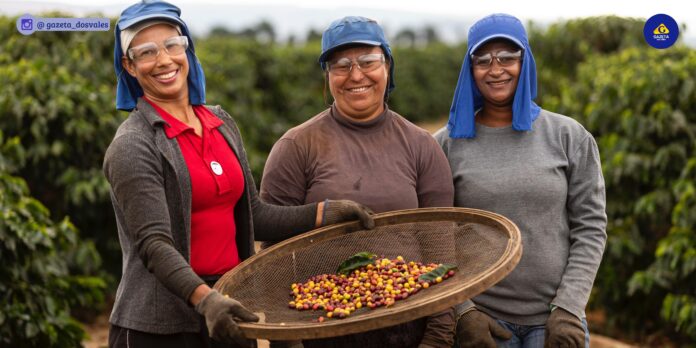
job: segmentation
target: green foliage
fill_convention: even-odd
[[[574,75],[576,65],[590,56],[598,54],[609,54],[630,47],[648,47],[643,38],[643,32],[644,20],[611,16],[604,16],[600,17],[590,17],[554,23],[544,30],[533,25],[529,30],[530,42],[538,65],[546,69],[551,68],[566,75]]]
[[[342,262],[337,269],[336,273],[346,275],[355,270],[361,267],[369,265],[374,263],[375,254],[368,252],[360,252],[353,255],[347,259]]]
[[[612,16],[602,16],[577,19],[555,23],[546,28],[540,28],[532,23],[528,25],[529,38],[537,66],[538,84],[538,102],[545,105],[547,101],[555,102],[554,98],[559,95],[567,83],[574,80],[577,66],[591,56],[609,54],[630,47],[648,47],[644,40],[642,32],[644,21],[639,19],[627,18]]]
[[[547,28],[528,26],[538,70],[539,102],[544,108],[575,117],[598,138],[607,185],[608,243],[590,305],[606,309],[609,327],[634,331],[639,337],[675,331],[684,342],[696,338],[696,175],[696,59],[694,51],[681,47],[659,50],[651,49],[642,41],[643,20],[612,17],[595,17],[556,23]],[[0,116],[0,190],[0,238],[2,258],[15,266],[1,270],[0,345],[75,346],[82,334],[68,312],[68,307],[99,302],[104,282],[84,275],[97,273],[100,260],[90,241],[94,241],[104,260],[104,267],[116,275],[120,270],[120,250],[106,181],[101,172],[102,157],[115,131],[128,114],[114,111],[115,79],[113,72],[113,32],[38,32],[26,37],[15,31],[16,18],[0,17]],[[273,27],[261,25],[235,34],[219,28],[211,37],[195,40],[198,54],[207,76],[207,103],[222,105],[239,123],[257,183],[267,155],[275,141],[290,127],[300,124],[328,107],[332,100],[317,61],[320,50],[319,32],[309,33],[310,42],[301,46],[275,43]],[[408,32],[403,34],[404,45],[394,47],[396,88],[389,99],[390,108],[415,122],[439,120],[447,116],[466,45],[443,45],[432,35],[431,44],[417,44]],[[79,240],[75,229],[67,219],[57,223],[50,221],[48,211],[57,216],[70,216],[86,240]]]
[[[466,51],[466,45],[447,46],[443,44],[436,43],[425,47],[415,48],[394,48],[395,70],[395,78],[396,88],[390,98],[389,104],[392,109],[413,122],[423,122],[436,119],[441,119],[448,116],[461,65]]]
[[[34,196],[58,216],[70,215],[85,236],[95,240],[99,249],[105,256],[111,271],[116,274],[120,269],[120,255],[107,183],[101,172],[103,155],[117,128],[127,114],[115,112],[114,103],[115,80],[113,70],[113,32],[37,32],[29,36],[18,34],[15,24],[16,18],[0,17],[0,42],[4,43],[0,55],[0,119],[0,127],[6,134],[18,137],[25,150],[25,164],[20,167],[17,174],[25,179]],[[46,16],[66,16],[57,12]]]
[[[451,264],[442,264],[431,271],[427,273],[421,275],[417,278],[422,281],[434,281],[440,277],[444,277],[450,270],[454,270],[458,268],[457,265]]]
[[[672,322],[676,330],[696,340],[696,308],[693,303],[696,292],[696,104],[696,51],[682,47],[675,47],[668,50],[629,48],[608,56],[595,55],[579,65],[576,82],[564,89],[552,109],[568,115],[575,115],[597,139],[602,157],[603,170],[607,186],[607,204],[609,241],[602,266],[596,281],[594,304],[612,310],[610,316],[619,326],[645,332],[667,328],[660,319]]]
[[[51,222],[48,209],[38,201],[28,195],[27,185],[22,179],[8,174],[8,169],[16,168],[23,160],[24,152],[16,137],[5,139],[0,130],[0,252],[4,265],[0,270],[0,346],[23,347],[74,347],[80,345],[84,334],[79,324],[70,314],[70,306],[95,306],[103,301],[104,280],[89,275],[96,273],[100,265],[100,259],[92,243],[80,242],[77,231],[67,218],[57,223]]]

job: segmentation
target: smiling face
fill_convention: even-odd
[[[362,121],[367,121],[376,117],[384,111],[384,98],[388,79],[389,63],[387,62],[376,69],[365,74],[355,64],[348,75],[340,76],[331,72],[328,73],[329,87],[338,109],[343,116]],[[384,53],[379,46],[359,46],[338,51],[332,54],[328,61],[333,62],[346,58],[356,61],[358,57],[368,54],[379,54]]]
[[[476,85],[482,96],[486,104],[492,105],[498,107],[506,107],[512,105],[520,74],[522,61],[518,60],[512,65],[503,67],[495,58],[488,68],[473,67],[472,72]],[[514,52],[521,49],[511,42],[506,40],[494,40],[483,45],[473,53],[477,56],[482,56],[488,53],[495,55],[501,51]]]
[[[160,51],[155,61],[148,62],[132,61],[126,57],[122,59],[122,64],[129,74],[136,78],[148,98],[157,101],[168,101],[185,98],[188,100],[188,90],[187,79],[189,68],[186,52],[170,56],[164,49],[165,40],[180,35],[173,26],[165,24],[158,24],[140,31],[131,42],[130,48],[136,47],[145,43],[152,42],[156,44]]]

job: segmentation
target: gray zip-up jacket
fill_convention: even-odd
[[[119,128],[105,155],[103,170],[111,186],[111,197],[115,212],[122,253],[122,274],[110,320],[112,324],[126,328],[157,334],[200,331],[200,317],[187,300],[195,289],[204,282],[189,266],[190,249],[191,184],[188,170],[176,138],[169,139],[164,132],[165,122],[147,101],[139,99],[137,106]],[[293,207],[285,207],[266,204],[259,199],[238,128],[232,118],[219,106],[207,107],[225,123],[218,128],[237,157],[243,170],[245,189],[235,208],[236,240],[240,259],[245,259],[254,254],[254,232],[261,240],[282,240],[315,227],[316,204]]]

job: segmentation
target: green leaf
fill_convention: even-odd
[[[376,255],[368,252],[359,252],[346,260],[340,264],[337,270],[337,274],[347,274],[358,268],[372,264]]]
[[[39,331],[39,329],[37,325],[32,322],[28,322],[25,327],[25,334],[27,338],[31,338],[37,335]]]
[[[427,273],[423,274],[418,277],[419,281],[429,281],[427,282],[435,281],[438,277],[442,277],[451,270],[457,269],[457,266],[453,264],[442,264],[431,271]]]

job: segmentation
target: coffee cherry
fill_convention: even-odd
[[[292,300],[288,302],[288,307],[300,310],[322,310],[326,312],[326,318],[345,318],[355,311],[365,307],[373,309],[383,306],[392,306],[396,301],[406,299],[421,290],[437,284],[454,275],[454,270],[450,271],[433,281],[418,281],[419,276],[428,272],[439,266],[433,263],[425,264],[412,261],[406,262],[402,256],[398,256],[394,260],[383,257],[378,258],[373,263],[355,270],[346,275],[322,274],[311,277],[304,283],[293,283],[290,287],[290,296]],[[323,316],[316,321],[323,322]]]

